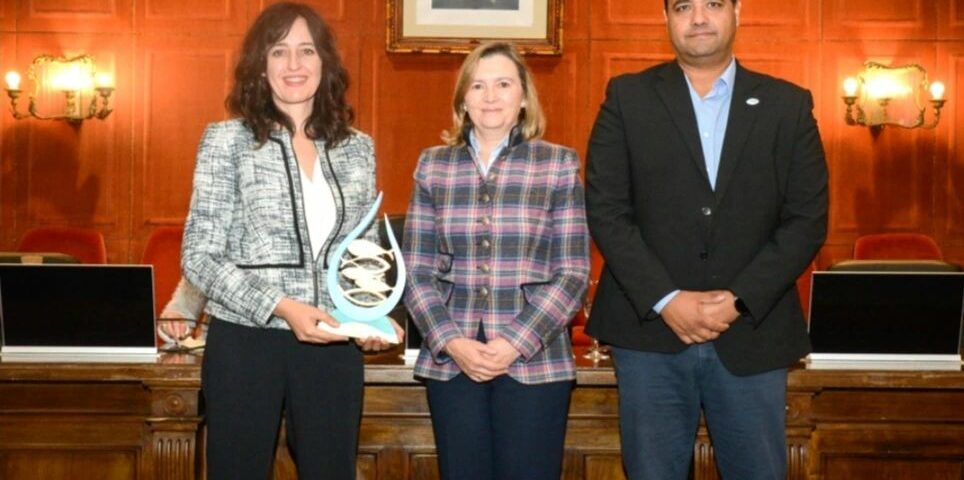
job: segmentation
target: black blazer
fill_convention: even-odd
[[[812,112],[812,98],[808,91],[784,81],[738,67],[715,191],[710,186],[701,149],[696,119],[683,71],[675,61],[612,79],[591,135],[585,177],[589,228],[605,262],[586,331],[595,338],[617,346],[643,351],[678,352],[686,346],[651,308],[672,290],[729,289],[744,301],[751,315],[738,318],[714,343],[722,362],[733,374],[746,375],[788,366],[810,351],[806,328],[794,284],[825,239],[827,216],[827,171],[821,139]]]

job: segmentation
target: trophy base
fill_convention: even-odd
[[[334,327],[322,322],[318,323],[318,328],[334,334],[363,339],[371,337],[376,337],[392,344],[398,344],[399,340],[388,316],[372,320],[360,321],[349,318],[342,312],[337,309],[329,313],[340,323],[339,327]]]

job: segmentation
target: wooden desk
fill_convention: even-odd
[[[198,445],[200,371],[199,358],[188,356],[165,356],[152,364],[48,363],[21,363],[0,360],[0,479],[194,479],[199,468]]]
[[[200,364],[194,356],[165,355],[156,364],[39,364],[0,362],[0,479],[74,479],[83,471],[83,478],[126,479],[137,478],[172,479],[201,478],[198,390],[200,383]],[[789,376],[787,431],[791,479],[964,479],[964,372],[853,371],[818,371],[794,369]],[[389,480],[437,478],[431,426],[423,388],[411,378],[411,370],[390,354],[369,358],[359,454],[359,478]],[[622,479],[619,451],[617,395],[613,373],[608,364],[594,365],[580,358],[577,383],[570,411],[563,479]],[[694,449],[694,479],[716,479],[712,449],[702,427]],[[276,467],[276,479],[296,478],[282,443]]]

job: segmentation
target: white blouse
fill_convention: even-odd
[[[322,170],[320,157],[316,156],[313,168],[312,178],[307,177],[303,170],[299,168],[301,179],[305,212],[313,258],[316,261],[324,244],[334,227],[336,219],[336,208],[332,192]]]

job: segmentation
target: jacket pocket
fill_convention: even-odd
[[[452,298],[455,286],[453,282],[443,279],[439,277],[436,277],[434,283],[435,288],[439,293],[443,304],[448,307]]]

